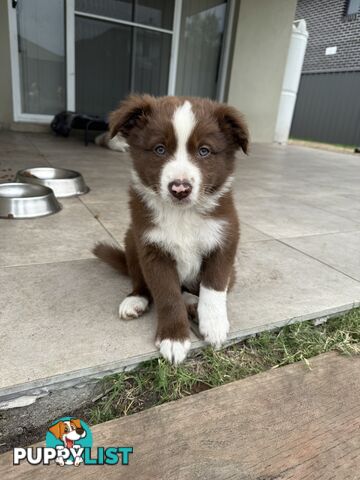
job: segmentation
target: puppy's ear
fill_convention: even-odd
[[[74,424],[76,428],[81,428],[81,423],[80,419],[71,419],[71,423],[73,423]]]
[[[109,119],[109,127],[111,139],[119,132],[125,137],[129,136],[131,130],[136,126],[140,128],[145,125],[151,112],[155,98],[148,95],[131,95],[124,100],[120,105],[118,109],[111,113]]]
[[[226,105],[222,104],[216,109],[215,113],[220,127],[224,134],[225,134],[236,150],[241,148],[245,154],[248,152],[249,140],[249,133],[248,128],[243,116],[233,107]]]
[[[56,438],[61,439],[62,436],[64,432],[64,428],[63,427],[64,425],[62,421],[61,421],[59,422],[58,422],[54,425],[50,427],[48,429]]]

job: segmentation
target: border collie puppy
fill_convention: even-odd
[[[187,305],[188,292],[199,296],[197,311],[200,332],[211,345],[218,347],[225,341],[229,330],[226,302],[227,292],[234,282],[234,261],[239,235],[239,225],[231,191],[236,151],[242,149],[245,154],[248,148],[248,129],[241,115],[233,107],[206,99],[178,97],[154,97],[146,95],[135,95],[127,98],[110,117],[110,133],[112,137],[120,133],[127,141],[133,162],[133,168],[129,203],[132,221],[125,238],[125,252],[111,245],[99,244],[94,249],[95,255],[121,272],[130,276],[132,283],[132,293],[121,302],[119,309],[120,319],[138,318],[154,301],[158,318],[156,343],[163,357],[177,365],[184,360],[190,348],[190,332],[188,314],[194,311],[194,305]]]

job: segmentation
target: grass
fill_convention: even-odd
[[[304,142],[310,144],[316,144],[320,146],[328,147],[332,147],[344,149],[348,149],[353,151],[358,145],[341,144],[335,143],[326,142],[307,138],[308,139],[303,138],[291,137],[288,139],[291,141],[295,141]]]
[[[274,368],[300,361],[305,362],[311,369],[309,359],[319,354],[331,351],[335,351],[350,355],[360,353],[360,309],[356,309],[340,317],[330,319],[325,323],[317,326],[311,321],[286,326],[276,331],[263,332],[240,343],[219,351],[208,348],[198,352],[179,366],[175,367],[160,359],[145,362],[135,370],[110,376],[103,380],[103,395],[85,415],[91,424],[100,423],[114,418],[132,414],[157,405],[180,398]]]

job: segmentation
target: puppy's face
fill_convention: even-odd
[[[80,419],[72,419],[68,421],[60,421],[55,424],[48,429],[54,436],[60,440],[62,440],[64,444],[67,448],[71,448],[77,439],[78,440],[86,436],[86,431],[82,428]]]
[[[155,98],[146,95],[130,97],[121,104],[119,109],[111,115],[110,128],[112,137],[119,132],[127,139],[134,164],[137,183],[164,201],[179,207],[204,206],[213,204],[214,199],[229,188],[230,179],[234,168],[234,157],[236,150],[241,148],[246,154],[248,145],[248,130],[240,114],[233,108],[207,99],[170,97]]]

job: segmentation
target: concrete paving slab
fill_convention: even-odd
[[[296,174],[292,174],[283,179],[273,179],[269,178],[265,180],[259,178],[259,184],[264,191],[268,192],[268,196],[277,195],[288,196],[301,201],[309,196],[318,197],[333,195],[337,194],[340,195],[345,195],[354,193],[353,189],[350,189],[341,183],[334,185],[330,183],[321,185],[310,182],[306,179],[302,180]]]
[[[94,257],[90,251],[96,241],[108,241],[112,239],[78,198],[59,200],[63,207],[61,211],[53,215],[41,218],[14,220],[0,219],[0,266],[23,265],[37,263],[60,262]]]
[[[104,364],[108,365],[119,360],[123,363],[130,357],[139,357],[154,350],[153,341],[154,330],[151,315],[132,322],[123,322],[118,319],[117,308],[120,301],[128,292],[128,282],[96,259],[26,266],[0,269],[0,282],[2,294],[0,300],[0,327],[2,367],[0,378],[0,392],[9,389],[13,391],[20,385],[47,385],[51,378],[61,376],[62,380],[97,366],[102,370]]]
[[[27,136],[26,134],[4,130],[0,132],[0,143],[1,145],[6,144],[12,144],[15,146],[19,145],[30,144],[31,142]]]
[[[240,243],[242,244],[250,242],[252,242],[267,241],[272,239],[273,238],[269,236],[249,225],[244,222],[241,222],[240,227]]]
[[[87,207],[89,210],[120,245],[123,245],[124,237],[130,222],[130,211],[129,211],[127,199],[114,202],[110,201],[98,203],[87,203]]]
[[[334,187],[334,193],[338,192],[340,194],[353,194],[355,195],[359,193],[360,178],[360,174],[354,173],[352,177],[348,175],[342,175],[337,172],[335,177],[329,175],[325,175],[324,178],[319,178],[318,183],[319,188],[331,186],[334,181],[334,178],[336,178],[336,184]],[[358,170],[360,170],[360,161],[359,163]],[[340,185],[340,188],[337,188],[336,185]]]
[[[348,233],[339,233],[327,235],[318,235],[299,238],[283,239],[283,242],[313,257],[355,279],[360,281],[360,232],[350,232]]]
[[[275,193],[284,195],[304,197],[311,195],[315,196],[341,194],[358,194],[359,174],[359,157],[355,155],[343,154],[291,146],[291,147],[271,145],[272,146],[255,145],[248,158],[242,158],[238,163],[238,174],[237,178],[240,182],[244,179],[246,183],[256,181],[257,187],[271,193]]]
[[[360,191],[358,194],[342,195],[337,195],[333,194],[320,197],[306,196],[301,200],[308,205],[323,209],[328,212],[347,218],[356,222],[359,222],[360,216]]]
[[[245,333],[254,333],[294,321],[300,321],[322,316],[321,311],[325,315],[341,311],[343,306],[350,308],[360,303],[360,283],[347,277],[314,259],[303,254],[275,240],[264,242],[257,242],[241,245],[237,255],[237,281],[232,292],[229,296],[228,310],[232,321],[230,337],[234,338]]]
[[[4,157],[10,154],[10,155],[14,155],[14,153],[32,153],[39,154],[38,150],[35,146],[30,143],[20,143],[16,144],[12,143],[7,143],[0,140],[0,157]]]
[[[69,153],[74,152],[85,153],[86,149],[94,149],[99,148],[93,144],[91,144],[87,147],[85,147],[83,137],[77,135],[73,135],[67,138],[49,133],[51,134],[28,134],[27,138],[40,152],[44,154],[59,153]]]
[[[360,220],[357,222],[307,205],[296,199],[285,196],[280,196],[276,197],[260,197],[243,199],[238,202],[238,209],[240,216],[246,223],[275,238],[297,237],[325,233],[360,230]]]

